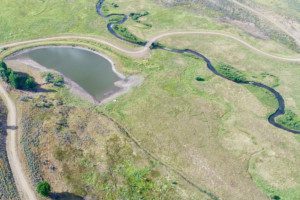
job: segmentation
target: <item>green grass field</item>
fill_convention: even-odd
[[[162,185],[177,182],[173,199],[179,195],[181,199],[205,199],[209,197],[198,191],[185,181],[179,178],[172,168],[180,172],[188,179],[204,190],[206,190],[223,199],[265,199],[278,197],[289,200],[299,196],[300,185],[299,168],[299,137],[276,128],[268,123],[267,116],[277,108],[277,103],[272,95],[264,90],[250,86],[242,86],[216,76],[208,70],[204,62],[187,55],[182,55],[154,49],[148,58],[134,59],[121,54],[108,47],[93,42],[81,40],[60,40],[56,41],[17,46],[1,52],[0,58],[17,50],[37,45],[62,44],[85,46],[104,53],[113,59],[118,70],[127,75],[140,74],[146,78],[141,86],[118,98],[116,102],[112,102],[102,106],[93,106],[75,97],[64,89],[46,97],[53,101],[59,98],[67,105],[48,111],[36,109],[30,110],[23,104],[24,113],[32,117],[33,122],[39,125],[27,130],[28,140],[36,138],[36,130],[39,126],[47,133],[39,138],[39,148],[32,147],[30,141],[26,143],[30,150],[26,156],[32,162],[33,154],[38,152],[58,166],[62,173],[50,174],[46,168],[41,167],[39,173],[50,180],[54,188],[60,192],[67,189],[80,196],[90,193],[97,197],[112,191],[126,191],[135,179],[125,179],[134,174],[147,175],[151,161],[141,149],[132,144],[132,140],[121,133],[114,122],[107,119],[106,114],[127,130],[130,135],[135,138],[142,148],[168,166],[158,164],[152,174],[156,189],[162,192]],[[13,41],[64,34],[86,34],[100,37],[113,43],[128,47],[135,47],[116,39],[106,31],[106,22],[95,13],[95,1],[81,0],[77,2],[71,1],[7,1],[1,2],[0,12],[1,18],[0,42],[8,43]],[[236,41],[224,37],[203,35],[170,36],[160,39],[160,43],[170,47],[187,48],[199,51],[209,58],[215,66],[225,63],[233,67],[234,74],[249,80],[261,82],[278,90],[284,97],[287,109],[300,116],[299,63],[286,62],[266,57],[250,50]],[[150,14],[140,18],[141,23],[131,19],[123,25],[127,31],[144,41],[159,33],[174,30],[213,30],[234,35],[262,50],[277,55],[295,56],[300,55],[283,45],[270,39],[259,39],[230,24],[216,20],[219,14],[212,10],[199,13],[199,9],[188,4],[167,7],[163,1],[144,0],[140,1],[106,0],[106,13],[126,13],[146,11]],[[129,145],[134,157],[134,168],[126,162],[110,165],[106,161],[112,158],[105,147],[109,146],[112,139],[118,142],[110,147],[122,146],[115,151],[127,152]],[[69,126],[57,131],[53,126],[58,124],[54,113],[66,118]],[[113,177],[127,181],[122,187],[116,188],[112,185],[118,183]],[[127,160],[128,155],[122,154],[118,159]],[[60,109],[67,109],[70,114],[66,116]],[[105,171],[107,166],[113,166],[113,171]],[[205,81],[197,81],[196,77],[201,77]],[[42,118],[47,119],[47,124],[43,124]],[[35,164],[27,164],[35,170]],[[156,169],[161,176],[155,177]],[[115,134],[121,139],[114,139]],[[143,23],[152,25],[146,27]],[[49,140],[56,142],[48,144]],[[80,131],[82,125],[85,129]],[[65,147],[60,149],[62,143]],[[75,152],[76,157],[70,153]]]

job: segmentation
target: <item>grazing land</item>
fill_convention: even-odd
[[[300,136],[270,125],[268,118],[280,105],[271,92],[257,86],[242,84],[247,81],[258,82],[277,90],[284,99],[286,113],[275,119],[278,123],[292,130],[300,131],[300,119],[299,20],[298,4],[294,1],[280,0],[276,1],[212,0],[197,1],[181,0],[143,0],[139,1],[109,0],[104,1],[102,9],[105,19],[96,12],[96,1],[85,0],[77,1],[41,1],[37,0],[17,1],[13,0],[0,2],[0,44],[13,44],[0,49],[0,60],[20,50],[45,45],[60,45],[81,46],[104,54],[112,59],[118,71],[128,76],[137,74],[144,77],[143,83],[115,100],[102,105],[93,104],[71,93],[69,85],[56,85],[46,80],[46,74],[14,59],[6,62],[13,71],[27,74],[36,81],[38,89],[33,91],[12,89],[9,94],[14,98],[18,111],[20,152],[26,173],[34,186],[45,180],[52,186],[51,198],[64,199],[261,199],[297,199],[300,195]],[[0,175],[3,191],[3,198],[18,198],[4,150],[1,150],[3,168]],[[190,49],[205,55],[220,74],[227,79],[217,76],[207,67],[207,63],[191,54],[174,51]],[[138,47],[155,37],[159,38],[149,51]],[[128,41],[118,39],[107,30],[107,23],[114,23],[113,29],[118,36]],[[117,24],[124,18],[120,15],[109,14],[125,14],[129,17],[123,24]],[[5,110],[0,109],[3,114],[0,123],[5,125]],[[38,38],[45,38],[27,43],[17,43]],[[10,182],[11,188],[3,188],[2,185]],[[167,34],[179,31],[183,34]],[[58,38],[47,39],[54,36]]]

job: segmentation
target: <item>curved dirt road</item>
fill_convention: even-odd
[[[99,43],[104,44],[113,48],[130,56],[135,57],[143,57],[148,55],[149,53],[149,49],[153,43],[157,41],[157,40],[168,36],[179,35],[201,34],[204,35],[215,35],[229,38],[238,42],[257,53],[272,58],[285,61],[298,62],[300,62],[300,58],[287,57],[275,55],[265,52],[257,48],[237,37],[227,34],[219,32],[211,31],[173,31],[175,32],[170,32],[162,33],[150,39],[145,46],[136,50],[131,50],[120,47],[102,39],[93,37],[85,36],[59,36],[46,38],[36,39],[21,42],[17,42],[6,44],[1,45],[0,48],[6,48],[33,43],[51,41],[67,39],[79,39],[91,41]]]
[[[8,158],[14,179],[21,199],[32,200],[37,200],[36,196],[30,184],[27,179],[18,154],[17,135],[17,114],[15,105],[13,101],[9,96],[5,88],[0,83],[0,93],[6,105],[8,110],[7,125],[7,140],[6,138],[7,147],[6,149]]]
[[[246,47],[247,47],[257,53],[268,57],[286,61],[299,62],[300,62],[300,58],[292,58],[279,56],[268,53],[261,50],[244,41],[243,40],[231,35],[223,33],[210,31],[180,31],[176,32],[171,32],[163,33],[150,39],[146,46],[146,48],[149,48],[153,42],[154,42],[160,39],[168,36],[179,35],[201,34],[204,35],[215,35],[229,38],[230,39],[234,40],[240,43]]]

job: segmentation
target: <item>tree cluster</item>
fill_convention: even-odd
[[[33,77],[32,77],[25,73],[17,72],[13,71],[12,69],[8,68],[5,62],[1,61],[0,62],[0,76],[2,80],[6,82],[14,88],[17,89],[27,90],[31,90],[35,89],[37,85]]]

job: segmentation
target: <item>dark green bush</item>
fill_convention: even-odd
[[[198,75],[195,79],[198,81],[205,81],[205,79],[199,76]]]
[[[280,196],[276,195],[275,195],[270,198],[273,200],[280,200],[281,199]]]
[[[37,85],[33,78],[34,77],[29,76],[28,74],[11,71],[9,74],[8,79],[8,83],[13,87],[17,89],[31,90],[36,88]]]
[[[158,42],[154,42],[152,43],[150,48],[153,49],[161,48],[166,47],[164,45]]]
[[[216,67],[219,73],[223,75],[224,77],[228,78],[228,79],[238,83],[246,82],[247,81],[246,76],[244,73],[238,70],[227,64],[222,64],[224,63],[220,64]]]
[[[50,192],[51,192],[51,188],[50,184],[46,181],[42,181],[38,183],[36,189],[37,192],[41,195],[45,197],[49,196]]]

